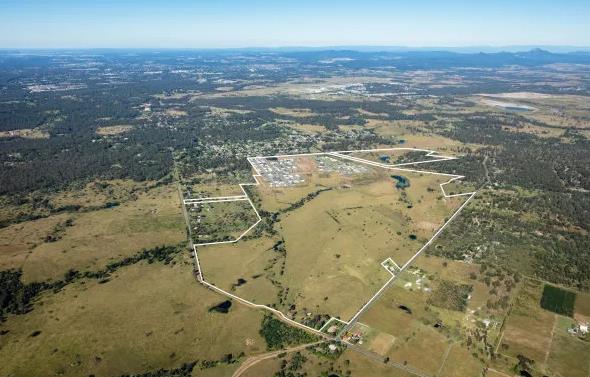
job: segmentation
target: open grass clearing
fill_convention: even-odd
[[[310,117],[316,115],[311,109],[305,108],[291,108],[278,107],[274,108],[270,108],[269,110],[276,114],[281,115],[285,115],[295,117]]]
[[[538,363],[543,363],[550,346],[555,318],[555,314],[549,312],[542,309],[539,305],[544,285],[539,282],[528,279],[524,280],[521,288],[514,302],[512,311],[506,321],[501,346],[500,344],[499,352],[515,358],[519,355],[523,355],[533,360]]]
[[[375,352],[380,348],[383,349],[381,344],[385,338],[394,340],[385,355],[395,361],[401,363],[405,363],[409,366],[426,374],[433,375],[438,371],[450,342],[446,334],[434,326],[441,322],[451,325],[456,321],[457,315],[453,320],[443,312],[430,309],[427,304],[429,293],[421,289],[412,289],[404,288],[405,283],[401,282],[386,291],[359,320],[371,329],[370,333],[374,333],[367,340],[366,347]],[[411,279],[406,277],[406,281]],[[385,333],[385,337],[380,335]]]
[[[162,368],[174,368],[185,362],[197,360],[218,360],[230,352],[237,357],[242,351],[247,355],[265,351],[266,344],[257,333],[264,313],[234,303],[227,314],[209,312],[208,309],[221,301],[220,296],[202,287],[194,280],[188,258],[179,256],[174,265],[140,263],[118,270],[107,283],[101,284],[96,280],[81,280],[54,294],[49,292],[42,295],[34,310],[25,315],[12,316],[1,327],[9,333],[0,337],[0,374],[17,376],[50,375],[78,376],[82,375],[113,376],[128,373],[136,373]],[[29,337],[35,331],[40,331],[39,336]],[[195,347],[195,344],[207,344],[207,347]]]
[[[196,244],[210,242],[231,241],[236,239],[259,220],[249,200],[243,200],[212,202],[198,202],[185,204],[192,229],[193,239]]]
[[[165,114],[173,118],[179,118],[187,116],[189,114],[184,110],[176,108],[171,108],[166,110],[165,109]]]
[[[439,375],[441,377],[473,377],[480,376],[485,365],[478,359],[473,356],[471,352],[458,344],[454,344],[450,350],[444,363],[441,367]],[[492,374],[488,374],[489,377]]]
[[[283,122],[282,125],[283,125],[301,132],[308,134],[321,134],[329,131],[323,125],[303,123],[287,122]]]
[[[122,134],[128,132],[134,128],[134,126],[130,125],[115,125],[111,126],[107,126],[99,127],[96,130],[96,134],[102,136],[110,136]]]
[[[447,177],[410,172],[403,172],[407,187],[399,188],[390,171],[371,167],[363,173],[350,175],[338,172],[339,165],[333,165],[337,171],[318,173],[313,157],[301,157],[297,164],[300,174],[306,175],[305,184],[284,188],[273,188],[264,182],[260,185],[250,187],[255,205],[264,211],[279,211],[279,216],[273,226],[276,233],[271,239],[241,241],[233,245],[207,246],[198,250],[205,280],[248,300],[268,305],[272,304],[291,317],[304,323],[315,315],[335,316],[344,319],[350,318],[385,282],[391,275],[379,264],[390,256],[399,266],[409,260],[459,206],[463,202],[462,198],[443,198],[439,186]],[[249,281],[236,287],[238,279]],[[268,295],[274,291],[279,295],[273,299]],[[252,250],[260,246],[263,250]]]
[[[551,348],[547,363],[547,368],[558,376],[577,377],[587,377],[590,373],[590,343],[578,339],[566,333],[560,334],[555,335],[551,344]]]
[[[334,360],[315,354],[309,351],[302,351],[301,354],[305,357],[305,361],[302,366],[297,372],[304,373],[309,376],[331,376],[329,375],[343,376],[347,375],[354,376],[393,377],[409,377],[414,375],[386,364],[381,361],[374,360],[367,357],[356,351],[350,350],[345,350],[339,357]],[[280,370],[283,360],[291,361],[292,355],[290,354],[284,357],[268,359],[261,362],[246,370],[242,377],[274,377],[276,373]]]
[[[18,137],[28,139],[47,139],[51,136],[48,131],[40,128],[33,128],[31,129],[21,129],[5,131],[0,131],[0,138],[7,138]]]
[[[138,195],[136,200],[127,202],[115,207],[88,212],[72,214],[73,225],[67,228],[60,238],[54,242],[46,242],[38,244],[32,249],[23,266],[23,277],[25,281],[60,280],[68,269],[85,270],[101,269],[110,262],[135,253],[141,249],[167,244],[176,244],[186,239],[186,232],[176,188],[172,185],[158,187]],[[32,232],[26,228],[38,228],[37,223],[45,221],[43,219],[15,225],[23,228],[25,233]]]

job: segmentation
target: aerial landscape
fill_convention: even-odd
[[[223,1],[198,7],[190,2],[134,1],[89,4],[71,0],[53,6],[41,1],[4,3],[6,24],[0,30],[0,376],[171,377],[347,377],[351,376],[438,377],[590,377],[590,46],[590,5],[575,1],[543,3],[530,12],[530,2],[469,6],[463,0],[398,6],[381,1],[278,5],[272,2]],[[473,26],[479,18],[482,26],[496,25],[494,31]],[[548,21],[535,27],[532,19]]]

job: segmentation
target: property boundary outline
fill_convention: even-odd
[[[234,240],[199,243],[191,243],[197,268],[197,278],[201,284],[221,294],[234,299],[248,306],[269,311],[291,325],[304,329],[324,338],[339,340],[341,334],[352,328],[362,314],[374,303],[393,282],[399,274],[409,267],[414,260],[419,257],[442,232],[458,215],[477,193],[476,191],[448,195],[443,186],[466,177],[462,175],[406,168],[403,166],[453,160],[459,157],[438,155],[434,150],[404,147],[388,148],[368,149],[276,155],[266,156],[246,157],[255,172],[252,176],[255,182],[251,183],[240,183],[239,186],[244,195],[239,195],[220,197],[210,197],[191,199],[183,199],[183,205],[199,203],[209,203],[247,200],[257,216],[257,221]],[[263,220],[244,187],[249,186],[259,186],[262,175],[251,160],[262,158],[281,158],[311,156],[327,155],[388,170],[393,170],[450,177],[448,181],[439,184],[442,193],[445,198],[468,196],[465,201],[418,251],[400,268],[390,256],[380,264],[392,275],[366,303],[353,315],[349,321],[345,321],[332,317],[319,330],[293,320],[280,311],[267,305],[257,304],[226,291],[205,280],[198,256],[197,246],[206,246],[238,242]],[[394,151],[397,150],[404,150],[428,152],[425,157],[432,157],[432,159],[396,164],[386,164],[348,155],[353,153]],[[330,337],[321,331],[333,318],[346,324],[338,334],[336,338]],[[398,268],[395,275],[385,267],[384,263],[390,259]],[[190,227],[190,222],[186,225]]]

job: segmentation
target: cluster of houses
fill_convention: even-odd
[[[359,164],[348,163],[333,157],[327,156],[317,156],[316,161],[317,167],[320,172],[328,173],[332,172],[336,172],[345,175],[349,175],[360,174],[365,173],[369,171],[366,167]]]
[[[302,175],[296,172],[298,171],[295,159],[291,158],[266,158],[260,157],[251,159],[250,161],[254,168],[268,183],[270,187],[278,188],[281,187],[292,187],[304,183],[305,181]]]
[[[343,335],[341,339],[345,342],[347,342],[353,344],[357,344],[362,345],[363,343],[363,334],[361,330],[357,330],[355,331],[351,331],[347,332]]]

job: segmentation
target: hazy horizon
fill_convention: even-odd
[[[9,52],[40,52],[63,51],[158,51],[212,51],[222,51],[283,52],[312,52],[329,51],[376,52],[404,53],[409,52],[445,52],[463,54],[492,53],[520,53],[538,49],[556,54],[565,53],[590,53],[590,46],[552,45],[518,45],[496,46],[419,46],[351,45],[313,46],[287,45],[285,46],[255,46],[231,47],[109,47],[0,47],[0,51]]]
[[[361,4],[349,0],[315,2],[304,0],[296,3],[282,4],[266,0],[249,1],[221,0],[214,3],[207,3],[182,0],[171,3],[160,0],[108,0],[97,3],[69,0],[50,2],[39,0],[2,0],[3,21],[0,25],[0,49],[36,49],[139,48],[207,49],[214,48],[302,48],[352,46],[386,46],[418,49],[485,48],[492,49],[513,46],[545,46],[583,48],[590,46],[590,31],[586,23],[590,13],[590,2],[570,0],[560,2],[527,0],[518,2],[498,1],[491,3],[475,3],[463,0],[441,2],[426,0],[400,4],[379,0],[369,0]]]

